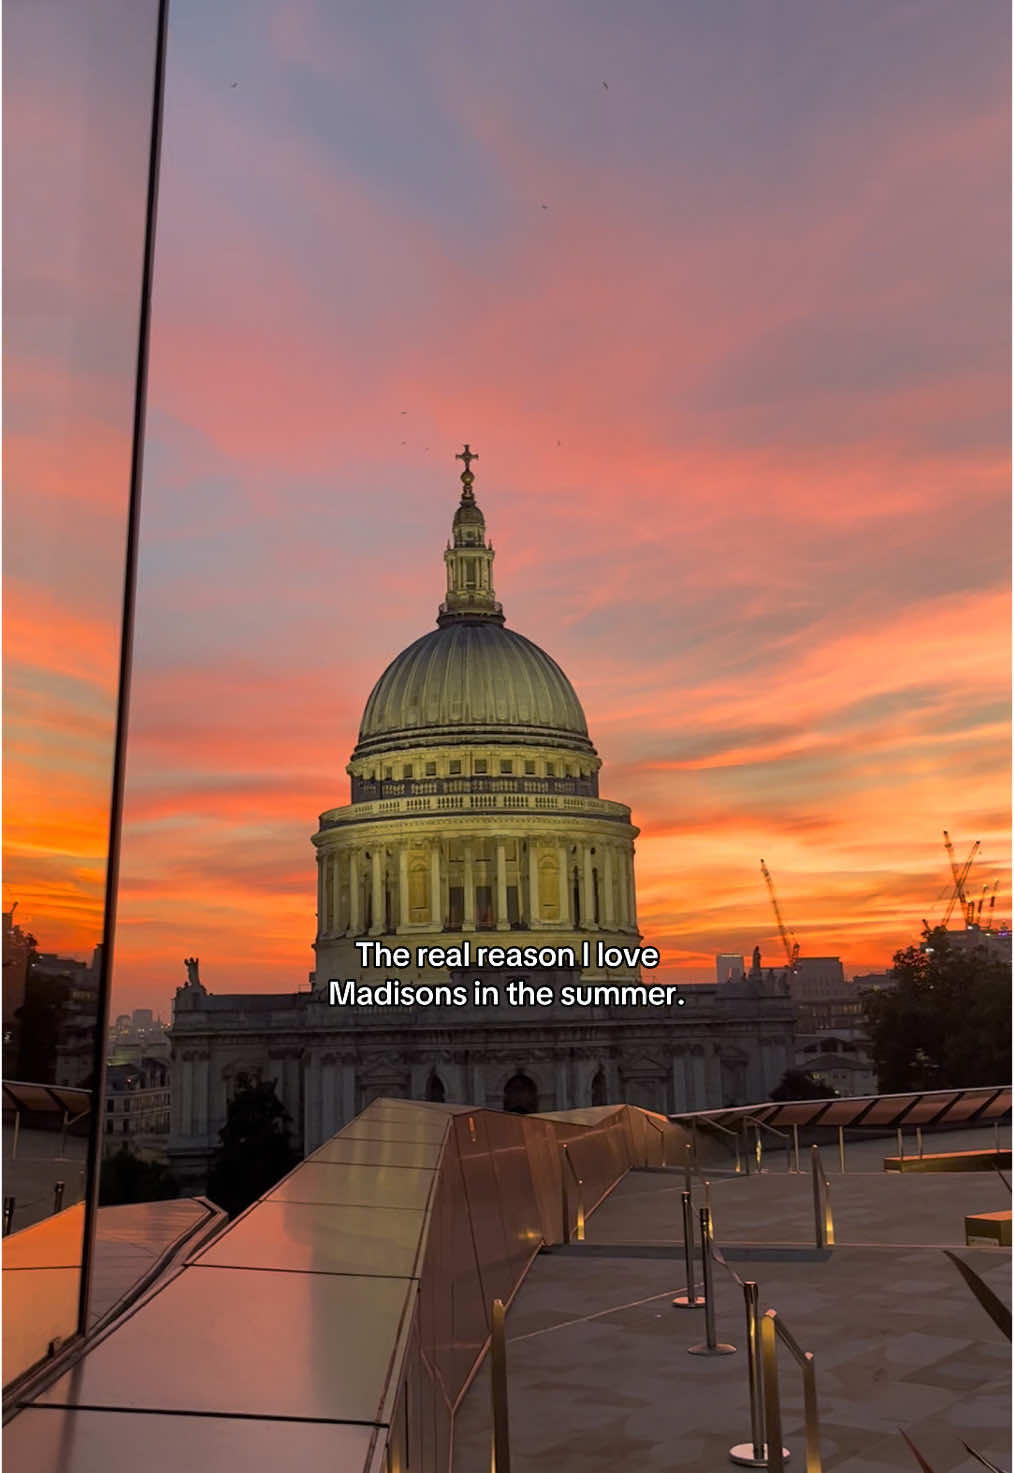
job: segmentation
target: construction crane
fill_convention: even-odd
[[[767,884],[780,934],[786,953],[789,966],[794,971],[799,958],[800,946],[793,934],[791,939],[782,919],[770,872],[762,858],[761,862],[761,869]]]
[[[987,922],[985,927],[986,933],[992,933],[996,895],[999,881],[995,880],[992,888],[987,916]]]
[[[954,888],[941,925],[946,928],[956,903],[960,902],[967,924],[969,907],[964,891],[964,886],[976,855],[980,847],[980,841],[975,841],[963,866],[958,869],[949,837],[944,830],[945,842],[950,860],[954,877]]]

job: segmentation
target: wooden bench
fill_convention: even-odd
[[[965,1217],[965,1231],[966,1245],[993,1244],[1009,1248],[1012,1244],[1012,1210],[994,1212],[973,1214]]]
[[[884,1158],[883,1167],[884,1171],[907,1172],[979,1172],[1011,1167],[1011,1149],[991,1149],[905,1156],[901,1157],[895,1156]]]

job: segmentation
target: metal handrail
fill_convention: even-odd
[[[577,1188],[577,1209],[574,1233],[577,1241],[582,1243],[585,1239],[585,1214],[583,1180],[578,1174],[570,1157],[568,1147],[565,1142],[560,1148],[563,1160],[569,1168]],[[563,1229],[563,1242],[568,1245],[571,1240],[570,1215],[570,1203],[566,1172],[561,1170]]]
[[[742,1174],[742,1165],[740,1151],[740,1133],[722,1125],[718,1121],[707,1120],[708,1127],[715,1129],[733,1138],[736,1155],[736,1174]],[[694,1152],[695,1160],[697,1152],[695,1147]]]
[[[819,1424],[814,1369],[813,1353],[803,1351],[776,1312],[769,1308],[761,1319],[760,1330],[767,1441],[765,1466],[773,1473],[784,1473],[785,1451],[782,1446],[781,1410],[778,1383],[776,1337],[781,1339],[800,1366],[803,1378],[805,1431],[806,1439],[805,1473],[823,1473],[819,1443]]]
[[[823,1170],[818,1146],[811,1146],[811,1169],[813,1196],[815,1239],[816,1248],[820,1250],[834,1246],[834,1229],[830,1198],[830,1183]]]

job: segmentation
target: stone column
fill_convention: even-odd
[[[399,904],[396,930],[400,932],[405,930],[410,921],[409,904],[408,859],[408,850],[406,844],[401,844],[398,851],[399,867]]]
[[[383,935],[386,919],[386,902],[384,876],[384,856],[383,849],[374,847],[372,857],[372,924],[370,930],[371,935]]]
[[[341,897],[340,874],[340,859],[337,852],[330,857],[331,873],[331,907],[330,928],[333,933],[339,933],[341,929]]]
[[[361,899],[360,886],[360,858],[358,850],[354,849],[349,854],[349,933],[354,936],[359,935],[361,928],[360,903]]]
[[[181,1133],[185,1138],[195,1135],[193,1115],[193,1055],[189,1051],[183,1054],[182,1085]]]
[[[539,920],[539,873],[537,848],[535,842],[529,838],[528,850],[529,866],[529,903],[527,921],[528,927],[533,927]]]
[[[606,845],[604,853],[603,880],[603,899],[604,903],[603,918],[606,927],[611,930],[615,924],[615,915],[613,881],[614,870],[613,865],[613,850],[611,845]]]
[[[564,925],[571,925],[571,912],[568,867],[568,858],[566,846],[562,844],[558,846],[560,922]]]
[[[581,846],[583,861],[581,873],[581,904],[582,916],[581,925],[582,929],[594,928],[595,924],[594,915],[594,884],[592,858],[590,846],[586,843]]]
[[[209,1074],[210,1062],[207,1055],[203,1055],[197,1061],[197,1065],[194,1094],[195,1098],[195,1110],[199,1123],[199,1129],[197,1133],[202,1137],[207,1138],[209,1131],[209,1108],[210,1104],[209,1093]]]
[[[505,842],[504,838],[498,838],[496,844],[497,872],[497,911],[496,930],[510,930],[510,924],[507,912],[507,898]]]
[[[346,1061],[341,1064],[342,1080],[342,1125],[349,1123],[354,1117],[356,1113],[356,1080],[354,1063]]]
[[[317,855],[318,885],[317,910],[318,934],[323,934],[326,928],[325,899],[325,857],[319,850]]]
[[[627,920],[628,926],[632,929],[636,929],[637,925],[635,884],[634,880],[633,853],[625,853],[623,869],[624,883],[626,894]]]
[[[559,1111],[571,1108],[571,1104],[569,1099],[567,1061],[566,1059],[557,1059],[555,1069],[555,1110]]]
[[[463,889],[463,931],[475,931],[475,895],[473,873],[473,862],[472,839],[464,839]]]
[[[430,925],[435,930],[443,929],[441,865],[440,840],[433,840],[430,851]]]

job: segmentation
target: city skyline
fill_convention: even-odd
[[[668,15],[643,2],[625,24],[598,5],[478,16],[463,6],[338,17],[312,5],[255,5],[242,25],[181,0],[171,18],[152,343],[137,634],[112,1014],[162,1004],[183,979],[182,957],[197,954],[210,990],[297,990],[313,966],[316,816],[349,798],[345,768],[371,686],[396,653],[434,625],[462,442],[470,441],[508,626],[543,646],[572,679],[603,763],[600,792],[634,810],[640,928],[672,980],[711,980],[719,951],[784,958],[759,863],[763,855],[804,955],[842,955],[848,974],[882,970],[947,903],[946,828],[962,857],[980,839],[970,893],[998,880],[997,916],[1010,916],[1009,249],[1008,15],[982,4],[977,27],[938,3],[679,8]],[[37,731],[9,747],[4,903],[48,952],[86,955],[98,938],[103,820],[98,764],[83,756],[115,671],[107,649],[116,602],[82,576],[38,603],[28,566],[6,590],[7,646],[21,651],[25,689],[56,690],[78,719],[80,752],[43,769]],[[40,528],[71,495],[100,495],[107,454],[100,410],[80,435],[82,485],[39,487]],[[15,470],[36,443],[16,423],[8,454]]]

